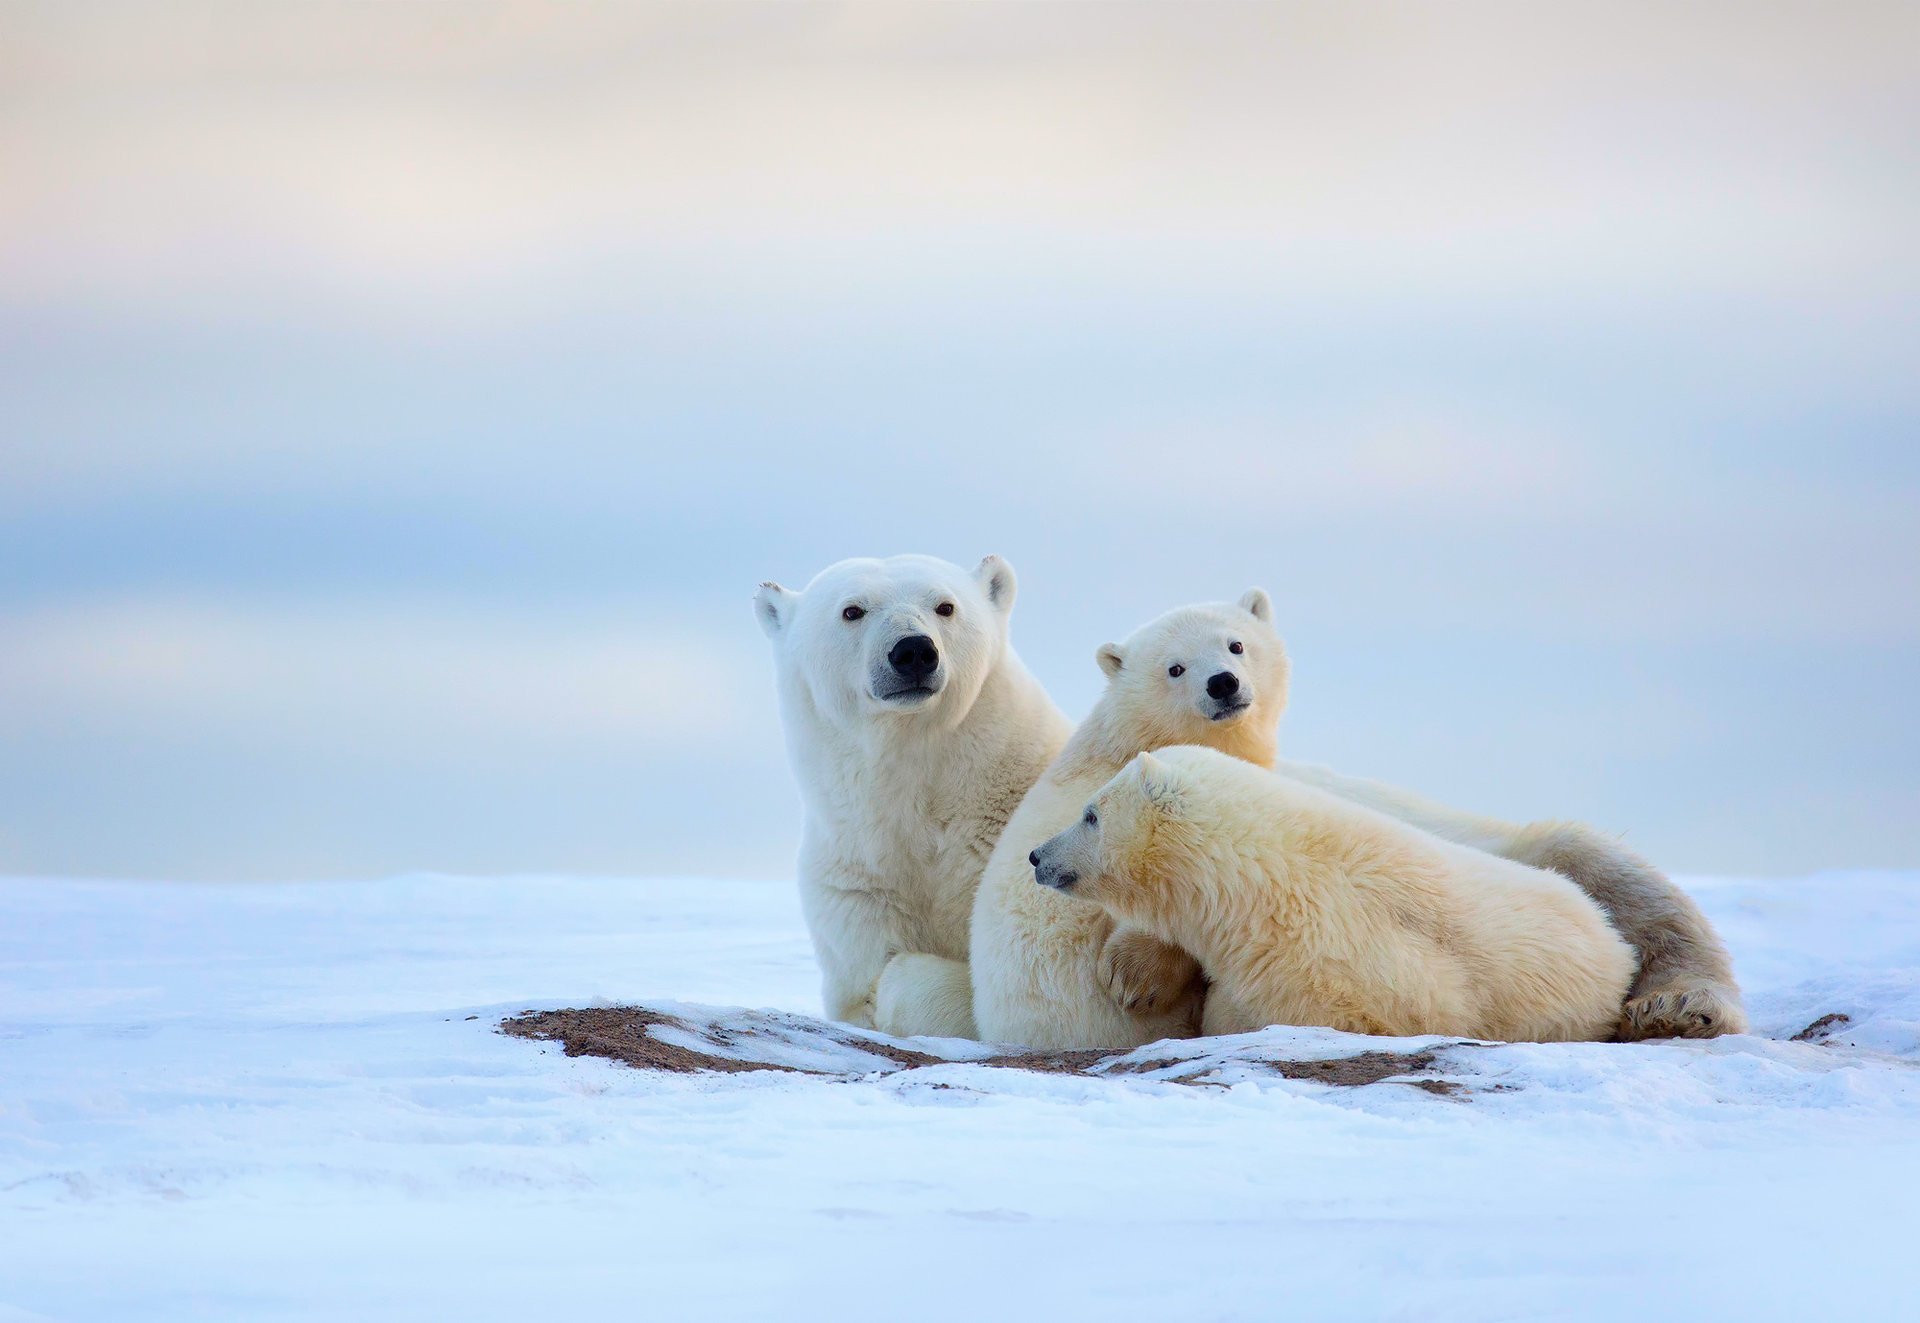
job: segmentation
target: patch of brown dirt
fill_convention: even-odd
[[[1799,1042],[1822,1042],[1840,1029],[1851,1023],[1851,1017],[1844,1013],[1835,1012],[1821,1016],[1793,1036],[1790,1041]]]
[[[708,1071],[727,1073],[767,1071],[808,1074],[824,1074],[777,1062],[737,1059],[663,1041],[647,1031],[654,1026],[666,1026],[731,1046],[731,1037],[724,1030],[642,1007],[620,1007],[528,1012],[501,1022],[500,1031],[513,1036],[561,1043],[567,1056],[600,1056],[639,1068],[686,1074]],[[940,1058],[879,1042],[842,1039],[904,1068],[942,1063]]]
[[[1102,1073],[1095,1069],[1099,1064],[1112,1060],[1118,1053],[1098,1050],[1068,1050],[1049,1052],[1032,1052],[991,1056],[974,1063],[1000,1068],[1067,1075],[1086,1076]]]
[[[1310,1081],[1344,1087],[1357,1087],[1388,1081],[1410,1084],[1441,1095],[1463,1091],[1459,1085],[1435,1079],[1397,1080],[1397,1076],[1421,1074],[1434,1066],[1436,1058],[1433,1052],[1395,1053],[1370,1051],[1347,1057],[1317,1060],[1251,1058],[1246,1064],[1255,1064],[1283,1078]],[[1204,1060],[1171,1059],[1134,1062],[1117,1060],[1100,1074],[1141,1074],[1190,1064],[1198,1069],[1189,1074],[1166,1077],[1169,1082],[1193,1083],[1212,1066]],[[1093,1053],[1097,1057],[1108,1060],[1112,1054]]]
[[[653,1025],[685,1026],[676,1018],[641,1008],[608,1008],[530,1012],[502,1021],[500,1031],[511,1036],[561,1043],[568,1057],[597,1056],[620,1061],[636,1068],[686,1074],[707,1070],[726,1072],[791,1069],[780,1065],[731,1060],[664,1042],[646,1032]]]
[[[663,1041],[648,1031],[667,1026],[693,1037],[735,1047],[739,1039],[725,1028],[642,1007],[616,1007],[527,1012],[502,1021],[499,1031],[515,1037],[560,1043],[568,1057],[598,1056],[639,1068],[678,1074],[771,1071],[835,1078],[835,1073],[764,1060],[739,1059]],[[1125,1061],[1126,1053],[1086,1050],[1006,1054],[960,1063],[882,1041],[841,1033],[825,1022],[803,1021],[808,1031],[887,1060],[898,1071],[945,1064],[966,1064],[1085,1077],[1134,1076],[1191,1065],[1189,1072],[1164,1076],[1167,1082],[1195,1085],[1214,1067],[1209,1061],[1178,1058]],[[1344,1087],[1359,1087],[1388,1081],[1407,1084],[1441,1096],[1465,1092],[1460,1084],[1435,1078],[1397,1078],[1422,1075],[1435,1067],[1435,1053],[1364,1052],[1354,1056],[1322,1060],[1248,1060],[1280,1077]]]

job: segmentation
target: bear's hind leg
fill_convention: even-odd
[[[1662,1038],[1713,1037],[1723,1034],[1744,1032],[1748,1023],[1737,996],[1730,1000],[1728,986],[1711,982],[1697,982],[1688,987],[1684,985],[1652,991],[1637,991],[1624,1004],[1617,1034],[1621,1042]]]
[[[1567,876],[1604,910],[1615,928],[1636,952],[1640,967],[1622,1011],[1618,1033],[1622,1041],[1677,1037],[1703,1038],[1747,1031],[1747,1020],[1726,948],[1696,904],[1656,868],[1604,835],[1580,824],[1534,823],[1521,829],[1506,857]]]

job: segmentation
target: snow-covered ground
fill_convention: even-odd
[[[1757,1035],[1702,1044],[1516,1046],[1477,1050],[1475,1090],[1446,1098],[1394,1083],[1351,1088],[1232,1075],[1224,1089],[950,1065],[847,1082],[787,1074],[656,1076],[495,1032],[500,1017],[529,1008],[666,1000],[818,1011],[814,972],[791,884],[429,877],[368,884],[229,886],[0,881],[0,1320],[226,1318],[1509,1319],[1897,1318],[1920,1315],[1920,874],[1829,874],[1798,881],[1691,881],[1734,947]],[[1779,1042],[1833,1011],[1852,1017],[1825,1043]],[[1352,1039],[1294,1034],[1285,1042],[1349,1052]]]

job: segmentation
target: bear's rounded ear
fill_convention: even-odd
[[[791,619],[793,608],[800,595],[772,581],[765,581],[759,585],[755,595],[755,616],[763,630],[769,638],[776,638]]]
[[[990,554],[982,559],[975,571],[976,580],[992,605],[1003,614],[1011,610],[1017,587],[1016,577],[1010,564],[997,555]]]
[[[1177,800],[1186,784],[1185,778],[1179,769],[1148,752],[1143,752],[1134,759],[1133,765],[1143,794],[1149,802],[1158,806],[1166,806]]]
[[[1270,598],[1266,591],[1257,587],[1248,590],[1239,600],[1238,605],[1262,621],[1271,624],[1273,617],[1272,606]]]
[[[1108,643],[1103,645],[1096,651],[1096,659],[1101,669],[1109,679],[1119,676],[1124,664],[1124,655],[1119,644]]]

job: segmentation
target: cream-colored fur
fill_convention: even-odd
[[[982,1038],[1052,1049],[1125,1046],[1194,1033],[1200,1004],[1197,964],[1175,945],[1033,887],[1025,858],[1035,845],[1071,822],[1090,795],[1138,753],[1181,743],[1214,748],[1454,842],[1518,863],[1560,873],[1589,895],[1638,954],[1640,973],[1618,1017],[1617,1035],[1629,1039],[1742,1032],[1746,1021],[1725,947],[1696,905],[1656,869],[1601,832],[1569,822],[1516,824],[1449,808],[1402,790],[1302,763],[1276,762],[1276,726],[1287,700],[1288,664],[1265,594],[1255,589],[1238,604],[1177,609],[1142,628],[1124,646],[1106,645],[1097,655],[1110,683],[1100,702],[1022,802],[988,861],[973,909],[972,982],[974,1022]],[[1254,701],[1236,717],[1216,722],[1197,688],[1218,664],[1235,669],[1250,686]],[[1215,1032],[1239,1018],[1217,990],[1206,998],[1202,1031]],[[1243,653],[1226,652],[1228,641],[1243,642]],[[1185,668],[1180,678],[1166,675],[1176,662]]]
[[[1395,1035],[1444,1034],[1524,1042],[1611,1039],[1636,959],[1595,903],[1564,877],[1453,843],[1342,798],[1206,748],[1180,747],[1138,757],[1096,792],[1080,818],[1035,851],[1037,882],[1193,952],[1233,1017],[1216,1010],[1208,1019],[1217,1032],[1244,1031],[1272,1023],[1329,1026],[1353,1032]]]
[[[1117,930],[1104,911],[1035,887],[1027,856],[1033,848],[1075,819],[1092,794],[1138,753],[1171,744],[1203,743],[1263,766],[1273,762],[1276,724],[1286,702],[1289,661],[1272,627],[1270,599],[1256,588],[1235,604],[1210,604],[1177,609],[1146,625],[1121,645],[1108,644],[1096,654],[1110,681],[1100,701],[1017,809],[988,862],[975,903],[972,938],[974,1020],[983,1039],[1046,1049],[1134,1046],[1166,1037],[1191,1036],[1199,1027],[1200,1002],[1191,959],[1176,951],[1155,953],[1142,934]],[[1206,689],[1211,677],[1233,674],[1238,708],[1227,710]]]
[[[1568,877],[1604,910],[1611,924],[1636,951],[1640,970],[1621,1011],[1617,1034],[1622,1040],[1711,1036],[1745,1032],[1748,1023],[1727,948],[1695,902],[1652,865],[1612,837],[1582,824],[1565,822],[1514,823],[1452,809],[1392,786],[1347,776],[1313,764],[1279,760],[1274,770],[1452,841]]]
[[[981,870],[1009,815],[1065,741],[1070,726],[1010,647],[1007,628],[1017,585],[1010,565],[990,555],[973,573],[928,556],[843,561],[823,571],[800,593],[766,582],[755,597],[756,616],[774,645],[787,746],[806,812],[799,866],[801,902],[821,971],[824,1008],[835,1019],[902,1035],[974,1036],[967,959],[973,901]],[[903,640],[925,637],[937,647],[938,665],[916,692],[905,692],[889,655]]]
[[[774,643],[788,746],[806,810],[799,885],[831,1016],[902,1035],[978,1036],[1051,1048],[1130,1045],[1195,1031],[1202,987],[1193,957],[1141,930],[1116,926],[1098,911],[1035,892],[1024,861],[1027,851],[1072,819],[1087,796],[1141,750],[1198,742],[1266,767],[1275,764],[1275,727],[1286,702],[1287,664],[1264,592],[1252,591],[1236,606],[1185,607],[1098,653],[1109,690],[1071,741],[1067,722],[1013,652],[1006,634],[1015,588],[1011,567],[991,556],[973,573],[925,556],[843,562],[824,571],[802,593],[763,583],[755,614]],[[1654,868],[1605,835],[1572,823],[1509,824],[1436,805],[1406,792],[1304,764],[1280,763],[1284,773],[1462,843],[1565,874],[1590,894],[1641,954],[1641,973],[1620,1020],[1621,1037],[1708,1036],[1746,1027],[1726,950],[1697,907]],[[875,698],[876,677],[893,640],[924,630],[938,638],[946,671],[939,695],[905,704]],[[1203,687],[1217,665],[1237,671],[1255,697],[1246,710],[1214,722]],[[1218,997],[1208,999],[1209,1026],[1229,1015]],[[852,623],[838,613],[856,600],[869,610]],[[1229,634],[1240,634],[1248,652],[1228,652]],[[942,599],[962,608],[952,617],[937,614]],[[1164,671],[1175,660],[1187,667],[1177,680]]]

